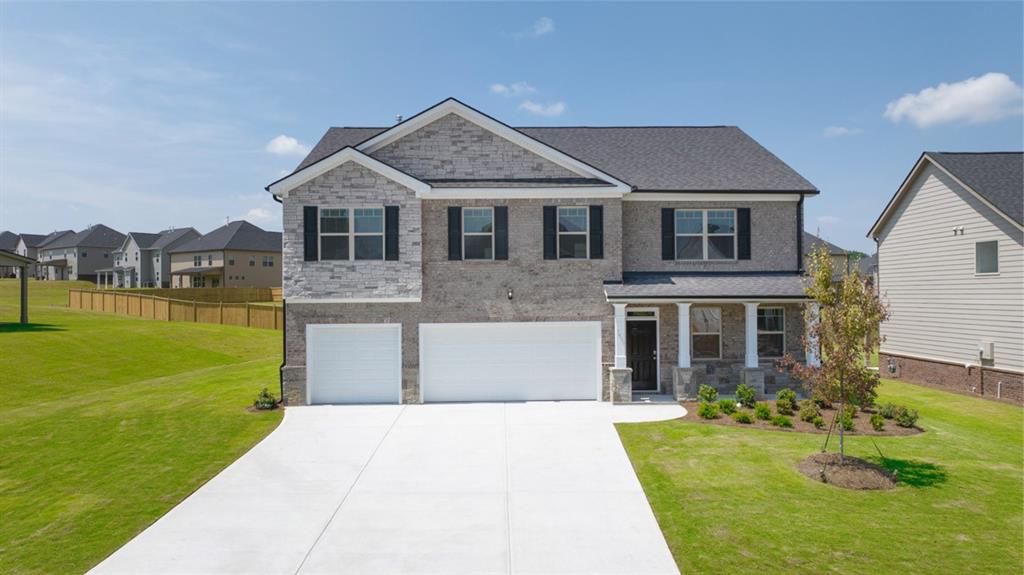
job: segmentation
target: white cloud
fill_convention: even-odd
[[[922,128],[944,123],[955,122],[980,123],[993,121],[1023,113],[1024,90],[1005,73],[988,73],[978,77],[972,77],[963,81],[926,88],[915,94],[907,94],[887,104],[884,116],[896,124],[907,119]]]
[[[299,142],[296,138],[281,134],[266,143],[265,150],[268,152],[276,155],[289,156],[306,156],[310,151],[309,147]]]
[[[827,215],[817,217],[817,221],[819,224],[830,225],[836,224],[840,222],[841,218],[835,216]]]
[[[268,209],[261,207],[256,207],[247,211],[245,215],[241,218],[253,222],[258,222],[267,221],[275,217]]]
[[[854,128],[839,126],[828,126],[823,131],[823,136],[827,138],[833,138],[857,135],[863,133],[862,128]]]
[[[542,104],[529,100],[525,100],[519,105],[519,109],[523,110],[534,115],[548,117],[556,117],[561,115],[566,111],[566,106],[564,102],[560,101],[548,104]]]
[[[555,32],[555,22],[551,18],[544,16],[535,21],[532,28],[532,32],[534,36],[541,36]]]
[[[490,92],[493,94],[511,97],[517,97],[536,92],[536,88],[524,81],[508,84],[496,83],[489,86]]]

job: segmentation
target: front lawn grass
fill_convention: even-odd
[[[259,441],[279,423],[281,411],[251,413],[246,410],[263,386],[277,394],[281,332],[207,324],[165,322],[66,309],[66,291],[72,282],[30,282],[30,325],[0,323],[0,359],[3,398],[0,408],[0,573],[83,573],[146,527]],[[0,322],[17,320],[17,282],[0,279]]]
[[[880,388],[879,402],[893,401],[920,410],[923,434],[901,437],[847,437],[847,453],[885,465],[898,473],[899,485],[895,490],[880,492],[849,491],[812,481],[799,474],[795,464],[821,448],[823,435],[753,430],[680,421],[618,425],[618,430],[681,572],[854,573],[1021,573],[1024,566],[1024,490],[1024,412],[1018,407],[887,380]]]

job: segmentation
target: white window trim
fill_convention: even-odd
[[[999,254],[999,240],[977,240],[974,245],[974,252],[975,268],[974,275],[977,277],[987,277],[1000,275]],[[995,260],[996,266],[996,270],[993,272],[978,272],[978,249],[979,245],[984,243],[994,243],[996,246]]]
[[[687,319],[692,321],[692,315],[696,310],[705,309],[717,309],[719,318],[719,328],[717,332],[698,332],[691,328],[690,341],[691,357],[692,361],[701,361],[718,360],[722,359],[722,339],[723,323],[722,308],[715,306],[693,306],[690,310],[691,318]],[[718,335],[718,353],[716,357],[696,357],[696,347],[694,344],[694,337],[698,335]]]
[[[556,233],[557,237],[556,244],[556,251],[559,259],[572,260],[590,260],[590,211],[589,206],[567,205],[565,206],[558,206],[556,212]],[[560,223],[561,213],[563,209],[583,209],[586,221],[585,228],[582,232],[562,232],[560,229]],[[585,239],[585,257],[562,257],[561,252],[561,239],[563,235],[584,235]]]
[[[758,356],[762,358],[773,359],[778,359],[783,357],[787,354],[786,335],[786,311],[784,306],[758,306],[757,311],[759,315],[762,310],[777,309],[782,311],[782,327],[781,331],[765,331],[758,328],[757,332],[757,336],[763,335],[782,335],[782,354],[778,356]]]
[[[495,261],[495,225],[494,208],[485,206],[470,206],[468,207],[463,207],[461,211],[461,226],[462,232],[461,236],[462,248],[462,257],[463,261]],[[491,222],[492,228],[490,232],[466,232],[465,220],[467,210],[489,210],[491,215]],[[491,240],[491,258],[470,258],[466,257],[466,236],[480,237],[485,236],[490,236]]]
[[[362,261],[377,262],[385,260],[385,236],[386,230],[385,211],[383,206],[363,206],[359,207],[337,206],[323,206],[318,209],[317,220],[317,228],[318,234],[317,245],[318,249],[317,256],[318,261],[340,261],[351,262]],[[363,232],[355,233],[355,211],[356,210],[381,210],[381,232],[377,233]],[[322,237],[348,237],[348,259],[323,259]],[[323,210],[345,210],[347,214],[348,226],[348,232],[323,232],[321,224]],[[356,237],[381,237],[381,258],[368,259],[364,258],[357,260],[355,256]]]
[[[737,212],[736,208],[676,208],[673,212],[674,243],[675,261],[694,262],[700,261],[711,262],[725,262],[738,261],[738,243]],[[732,233],[709,233],[708,228],[708,215],[709,211],[725,211],[732,212],[734,229]],[[676,215],[679,211],[702,212],[702,229],[701,234],[687,233],[679,233]],[[709,258],[709,237],[726,237],[733,236],[733,258]],[[698,259],[684,258],[679,258],[678,237],[698,237],[702,237],[702,257]]]

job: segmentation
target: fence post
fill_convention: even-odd
[[[194,299],[192,303],[193,313],[193,323],[197,322],[197,303]]]
[[[223,324],[223,301],[219,301],[219,322],[222,326]]]
[[[276,306],[271,308],[273,320],[273,329],[276,330],[277,328],[277,310]]]
[[[247,327],[251,327],[250,310],[250,304],[247,302],[245,302],[246,321],[246,325]]]

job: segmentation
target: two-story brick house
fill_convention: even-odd
[[[286,306],[285,362],[282,368],[283,394],[289,403],[346,403],[529,400],[628,400],[631,392],[690,394],[704,380],[728,391],[742,380],[763,390],[778,375],[772,363],[787,352],[803,359],[802,220],[804,198],[818,194],[816,188],[739,129],[731,127],[512,128],[452,98],[390,128],[331,128],[294,172],[266,187],[283,205],[283,289]]]

